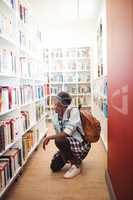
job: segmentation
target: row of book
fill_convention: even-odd
[[[57,95],[58,92],[62,91],[63,87],[62,88],[62,84],[57,84],[59,85],[51,85],[50,90],[51,90],[50,93],[52,95]]]
[[[45,58],[50,58],[52,59],[65,57],[63,58],[75,58],[80,57],[78,58],[83,57],[90,57],[90,47],[82,47],[80,48],[68,48],[64,49],[58,48],[52,49],[48,50],[50,49],[45,49],[45,53],[44,54]]]
[[[106,119],[108,116],[108,105],[107,100],[108,90],[108,86],[107,77],[103,77],[105,78],[99,79],[94,81],[93,86],[93,101],[95,106],[99,108],[100,111],[101,109],[101,113],[102,111]]]
[[[77,60],[76,67],[77,71],[81,71],[79,70],[84,71],[90,71],[91,67],[91,63],[90,59],[85,60],[81,59],[83,60]]]
[[[64,91],[65,91],[71,94],[77,94],[77,85],[76,84],[72,85],[74,84],[68,84],[64,85]]]
[[[30,49],[28,48],[29,44],[29,41],[28,41],[25,33],[23,32],[25,31],[19,30],[19,43],[20,47],[25,47],[26,49]]]
[[[36,65],[38,70],[36,75],[39,76],[40,73],[41,75],[42,66],[38,66],[40,65],[37,63],[34,64],[33,60],[28,58],[24,56],[18,57],[17,56],[15,51],[9,48],[0,48],[0,73],[11,75],[17,75],[19,71],[21,77],[31,78],[34,74],[35,68],[33,72],[32,69],[36,67],[33,65]]]
[[[51,82],[63,82],[63,73],[52,73],[51,72],[50,77]]]
[[[79,72],[81,73],[77,72],[65,73],[57,72],[59,73],[51,73],[50,77],[50,81],[53,82],[75,82],[76,84],[77,80],[79,82],[89,82],[90,80],[90,72],[81,72],[83,73]]]
[[[0,48],[0,73],[8,74],[13,75],[15,75],[17,72],[17,63],[16,54],[13,50],[4,48]]]
[[[16,9],[17,5],[17,0],[6,0],[7,2],[7,4],[8,2],[10,6],[14,9]]]
[[[29,15],[27,6],[25,6],[21,1],[17,1],[20,2],[18,4],[19,10],[19,14],[20,18],[24,23],[28,23]]]
[[[107,98],[108,92],[108,84],[107,77],[103,77],[102,79],[98,79],[94,80],[93,87],[94,95],[99,96],[103,96]]]
[[[16,108],[19,104],[19,90],[16,86],[16,88],[5,86],[1,86],[0,89],[0,112],[5,112],[11,109]]]
[[[44,103],[43,102],[41,103],[36,103],[36,121],[40,120],[44,115],[45,108],[44,107]]]
[[[86,96],[80,95],[82,96],[76,96],[76,95],[72,97],[72,105],[77,107],[79,105],[84,107],[85,105],[86,107],[91,105],[91,100],[90,96]],[[51,103],[49,99],[48,103],[47,101],[48,105],[52,105],[53,108],[54,104],[54,97],[51,98]]]
[[[102,96],[98,96],[94,95],[93,97],[93,101],[95,106],[98,107],[99,111],[100,109],[102,113],[103,111],[103,113],[106,119],[107,117],[108,119],[108,105],[107,98],[106,98]]]
[[[30,115],[29,111],[21,111],[21,122],[22,130],[25,131],[29,128],[31,124],[30,119]]]
[[[34,92],[35,94],[35,99],[38,99],[36,100],[43,98],[45,93],[46,93],[46,86],[35,86],[35,91],[33,91],[33,86],[29,84],[25,84],[27,85],[21,85],[21,87],[14,87],[4,86],[0,86],[0,113],[8,112],[10,109],[14,109],[18,107],[21,103],[21,105],[25,104],[30,103],[33,101],[34,97]]]
[[[15,141],[19,133],[19,119],[17,116],[16,118],[3,120],[0,120],[0,153],[4,151],[7,147],[7,146]]]
[[[44,92],[45,96],[49,96],[51,94],[50,85],[49,84],[45,84],[44,87]]]
[[[90,76],[90,72],[84,72],[80,73],[82,72],[78,72],[78,82],[89,82],[91,77]]]
[[[21,77],[25,77],[30,78],[32,77],[32,73],[31,68],[32,70],[32,64],[31,60],[25,57],[21,57],[19,58],[20,62],[20,73]]]
[[[20,94],[21,100],[21,104],[24,104],[32,102],[34,97],[33,88],[33,86],[29,84],[30,85],[26,84],[28,85],[22,85],[20,88]]]
[[[52,83],[49,87],[50,89],[50,93],[51,95],[55,95],[59,92],[62,91],[62,90],[67,92],[71,94],[79,94],[77,93],[82,94],[86,94],[91,92],[91,87],[89,83],[87,84],[64,84],[64,87],[63,84],[61,84],[55,85],[57,84],[52,85]]]
[[[4,190],[4,189],[8,184],[13,176],[15,176],[15,175],[21,166],[22,164],[21,149],[17,148],[11,148],[13,149],[9,149],[4,155],[0,157],[0,192]]]
[[[97,76],[99,77],[103,76],[104,71],[103,60],[103,31],[102,22],[100,22],[97,32]]]
[[[42,86],[37,86],[39,85],[35,86],[35,98],[38,99],[42,99],[44,96],[44,91],[45,93],[44,89],[45,90],[44,86],[40,85]]]
[[[34,128],[30,130],[22,137],[23,154],[23,159],[26,160],[28,156],[34,145],[38,143],[39,137],[39,133],[38,129]]]
[[[27,7],[22,1],[18,0],[6,0],[7,2],[7,4],[8,2],[12,9],[13,9],[17,12],[21,20],[25,23],[27,23],[28,19],[28,11],[29,9]]]
[[[85,84],[78,84],[78,93],[84,94],[83,93],[85,94],[88,93],[91,93],[91,87],[89,83],[87,84],[83,85]]]
[[[85,106],[90,106],[91,104],[91,98],[88,96],[82,96],[82,95],[78,97],[78,105],[80,105],[84,107]]]
[[[9,119],[4,119],[0,120],[0,153],[2,153],[8,146],[9,145],[16,141],[17,137],[20,135],[20,131],[22,131],[22,133],[28,129],[31,125],[31,118],[33,121],[32,117],[32,113],[29,112],[31,111],[21,111],[21,115],[17,117]],[[43,117],[44,115],[44,104],[42,103],[37,103],[35,108],[36,120],[37,121]],[[21,129],[20,127],[21,124]]]
[[[103,76],[103,72],[104,74],[103,69],[103,64],[98,64],[97,69],[97,73],[98,77],[99,77]]]
[[[9,15],[8,17],[3,11],[1,7],[0,12],[0,33],[8,35],[6,34],[8,33],[9,38],[13,38],[16,39],[14,37],[15,33],[15,29],[14,31],[15,27],[15,20]]]
[[[74,59],[76,60],[67,60],[61,61],[63,60],[58,60],[53,63],[50,63],[50,69],[53,73],[54,70],[54,72],[59,71],[90,71],[91,66],[89,65],[91,65],[90,60],[86,60],[80,59],[82,60],[78,60]]]

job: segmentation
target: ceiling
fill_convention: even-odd
[[[44,20],[69,20],[77,18],[75,17],[86,18],[92,18],[97,17],[100,5],[100,4],[102,0],[28,0],[30,1],[32,5],[33,11],[34,12],[38,13],[41,18],[42,16]]]
[[[84,43],[88,43],[88,39],[92,40],[91,39],[96,28],[97,19],[103,0],[27,0],[30,2],[32,10],[33,16],[35,19],[34,21],[39,25],[39,29],[43,32],[45,33],[45,39],[47,35],[47,38],[52,44],[56,42],[62,45],[63,42],[63,45],[65,40],[67,44],[67,39],[69,39],[69,43],[74,43],[74,46],[78,41],[79,43],[79,39],[83,41],[84,39]],[[56,43],[55,46],[57,45]]]

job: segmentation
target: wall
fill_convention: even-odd
[[[133,84],[133,29],[133,0],[107,0],[108,30],[108,66],[109,88],[109,117],[108,130],[109,128],[108,137],[108,170],[114,190],[118,200],[133,200],[133,160],[132,156],[133,150],[133,125],[132,127],[133,119],[133,94],[132,90]]]

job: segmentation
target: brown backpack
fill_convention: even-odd
[[[101,128],[100,123],[89,111],[82,109],[80,109],[80,116],[83,130],[85,134],[85,136],[84,136],[86,141],[90,143],[94,143],[98,141],[100,137]]]
[[[100,137],[101,128],[100,123],[88,110],[80,109],[80,115],[82,127],[85,135],[83,136],[81,132],[78,128],[77,126],[77,131],[80,132],[81,136],[85,139],[84,140],[90,143],[94,143],[98,141]],[[69,115],[68,119],[70,116],[71,108],[68,112],[68,117]]]

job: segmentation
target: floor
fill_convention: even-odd
[[[32,157],[27,164],[22,174],[16,182],[11,186],[9,190],[3,198],[3,200],[109,200],[109,197],[105,179],[106,158],[106,154],[103,147],[102,143],[99,141],[97,144],[93,145],[87,157],[83,162],[81,175],[78,176],[73,179],[69,180],[63,179],[63,175],[69,166],[67,165],[63,168],[61,172],[56,173],[52,173],[50,169],[49,170],[50,161],[54,152],[56,152],[56,148],[52,140],[49,144],[44,152],[41,144],[37,151],[32,155]],[[49,134],[54,133],[53,127],[49,123]]]

